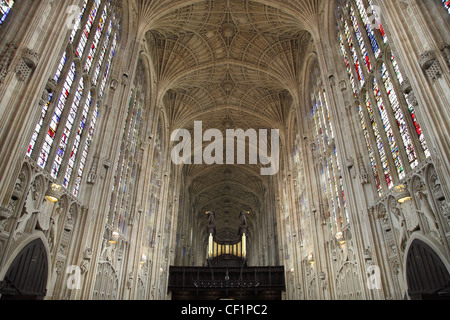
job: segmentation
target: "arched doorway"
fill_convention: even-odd
[[[35,239],[25,246],[16,257],[10,266],[4,278],[0,283],[0,292],[2,300],[40,300],[44,298],[46,294],[47,281],[48,275],[48,261],[45,247],[41,239]]]
[[[412,243],[408,252],[406,266],[406,275],[408,287],[408,293],[411,299],[416,300],[450,299],[450,274],[442,261],[431,247],[422,241],[416,239]]]

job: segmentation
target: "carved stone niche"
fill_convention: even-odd
[[[14,211],[13,207],[9,205],[5,206],[1,205],[3,206],[0,206],[0,234],[5,230],[7,223],[8,219],[13,215],[13,211]]]
[[[30,75],[31,73],[36,67],[39,61],[39,55],[31,49],[25,48],[22,53],[21,59],[19,61],[16,67],[15,71],[19,81],[26,81]]]
[[[429,79],[433,81],[433,82],[439,79],[442,75],[442,69],[434,51],[430,50],[423,53],[420,57],[419,62],[421,67]]]

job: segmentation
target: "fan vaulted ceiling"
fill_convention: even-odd
[[[168,117],[170,130],[181,128],[192,130],[194,121],[203,121],[203,129],[216,128],[225,132],[226,128],[281,129],[285,128],[294,101],[298,100],[299,74],[312,42],[309,26],[321,10],[323,0],[285,0],[263,1],[225,0],[194,1],[136,0],[134,11],[139,30],[145,35],[145,45],[153,60],[160,102]],[[216,212],[218,232],[223,235],[236,233],[239,225],[238,213],[245,208],[259,215],[270,178],[261,176],[257,165],[186,165],[183,169],[190,192],[193,211],[201,218],[204,211],[212,209]]]

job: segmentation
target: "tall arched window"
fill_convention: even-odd
[[[115,168],[115,179],[112,192],[110,210],[108,216],[108,227],[124,236],[126,235],[129,218],[134,208],[135,198],[135,188],[141,165],[140,160],[140,145],[141,141],[140,137],[143,126],[144,113],[145,107],[147,82],[145,76],[145,70],[141,61],[139,61],[132,91],[130,95],[129,102],[125,124],[123,130],[122,142],[121,142],[119,158]]]
[[[0,3],[0,26],[2,25],[10,11],[14,4],[14,0],[1,0]]]
[[[358,110],[365,141],[378,193],[382,195],[384,191],[391,188],[401,180],[422,161],[430,156],[426,141],[416,117],[414,106],[408,102],[406,94],[401,90],[401,86],[405,80],[396,59],[389,46],[389,41],[378,16],[379,11],[372,0],[340,0],[338,7],[338,39],[341,53],[344,60],[354,96],[360,103]]]
[[[312,105],[313,133],[317,154],[319,159],[318,170],[321,192],[323,208],[329,215],[329,223],[332,234],[340,231],[344,225],[348,224],[348,215],[340,163],[337,150],[335,143],[335,138],[327,96],[317,63],[313,67],[311,83],[312,84],[311,99]]]
[[[37,162],[39,166],[48,171],[52,177],[74,195],[78,195],[88,154],[95,130],[107,80],[109,76],[117,45],[120,25],[117,6],[113,5],[111,0],[85,0],[80,16],[77,20],[74,28],[71,32],[68,45],[60,60],[53,77],[47,85],[49,94],[44,106],[28,147],[27,155]]]

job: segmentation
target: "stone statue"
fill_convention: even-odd
[[[248,215],[247,211],[241,211],[239,217],[241,222],[241,226],[246,227],[248,226],[248,222],[247,219],[248,219]]]
[[[433,231],[437,233],[438,235],[438,229],[436,221],[433,212],[429,203],[426,195],[424,192],[418,191],[416,194],[419,204],[419,209],[421,213],[425,216],[428,222],[431,231],[433,232]]]
[[[209,227],[213,227],[214,225],[215,218],[215,214],[214,211],[209,211],[207,212],[208,218],[208,223]]]
[[[392,213],[391,215],[393,224],[395,228],[399,230],[399,234],[398,239],[399,243],[399,247],[403,250],[403,245],[406,243],[408,235],[407,234],[407,223],[404,216],[399,208],[394,207],[391,211]]]

